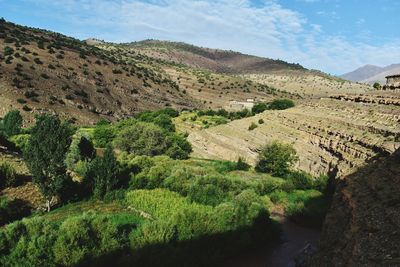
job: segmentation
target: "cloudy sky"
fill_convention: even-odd
[[[81,39],[93,37],[115,42],[126,42],[150,39],[181,41],[206,47],[227,49],[301,64],[308,68],[317,69],[333,74],[342,74],[365,64],[387,65],[400,62],[400,1],[396,0],[180,0],[67,0],[60,1],[52,0],[0,0],[0,17],[19,24],[48,29]]]

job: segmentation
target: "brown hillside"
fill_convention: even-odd
[[[243,54],[238,52],[215,49],[205,48],[179,42],[172,42],[152,40],[147,40],[123,45],[129,47],[150,57],[171,61],[193,67],[205,69],[221,73],[239,74],[250,73],[263,73],[277,71],[299,70],[306,71],[301,65],[288,63],[280,60],[276,60],[254,56]]]
[[[103,117],[113,120],[131,115],[138,111],[159,109],[168,106],[180,109],[207,108],[217,108],[226,107],[230,100],[244,100],[248,98],[266,100],[276,97],[292,97],[291,93],[281,93],[277,90],[268,86],[252,82],[240,77],[213,73],[209,71],[171,64],[137,53],[125,46],[89,41],[96,46],[56,33],[20,26],[1,20],[0,25],[0,94],[0,117],[12,108],[23,109],[29,124],[34,114],[42,112],[56,113],[67,119],[71,119],[80,123],[92,123]]]

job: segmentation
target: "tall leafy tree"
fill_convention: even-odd
[[[107,192],[109,192],[116,188],[118,184],[118,164],[114,154],[112,146],[109,144],[106,149],[104,153],[103,157],[98,157],[93,160],[91,164],[87,175],[90,182],[92,184],[93,194],[94,198],[103,199]]]
[[[3,124],[2,126],[4,131],[6,135],[10,136],[15,135],[20,133],[21,128],[23,120],[21,115],[19,111],[17,110],[12,110],[6,114],[3,120]]]
[[[66,154],[71,143],[71,138],[74,131],[69,124],[65,122],[61,122],[57,117],[49,115],[42,115],[37,118],[35,126],[31,129],[31,135],[27,146],[24,152],[24,157],[26,161],[27,165],[33,176],[33,180],[39,187],[46,199],[47,205],[47,210],[50,211],[52,201],[57,197],[61,198],[65,195],[70,179],[66,173],[65,158]]]

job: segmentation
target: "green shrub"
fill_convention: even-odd
[[[6,162],[0,162],[0,189],[7,187],[13,186],[16,184],[17,180],[17,174],[15,168],[10,164]]]
[[[111,145],[108,145],[104,153],[104,157],[97,157],[92,161],[86,174],[85,181],[91,185],[94,197],[99,199],[103,199],[107,192],[114,190],[117,186],[119,182],[118,179],[118,164],[114,155]]]
[[[252,109],[252,112],[255,114],[261,113],[268,109],[268,104],[266,103],[258,103],[254,105]]]
[[[270,103],[269,104],[268,109],[275,110],[282,110],[290,108],[295,106],[295,104],[292,100],[288,99],[278,99],[274,100]]]
[[[96,126],[93,133],[93,140],[96,146],[96,147],[100,147],[103,148],[107,146],[107,144],[111,143],[115,137],[116,136],[116,132],[113,126],[108,124],[98,124],[100,125],[96,125]]]
[[[239,157],[236,163],[236,170],[239,170],[246,171],[250,169],[250,165],[247,163],[246,162],[244,158],[243,157]]]
[[[171,173],[171,169],[172,163],[170,159],[166,157],[158,157],[152,161],[151,165],[148,165],[146,161],[140,161],[144,158],[139,157],[138,159],[142,165],[138,169],[142,170],[136,174],[133,174],[130,183],[130,188],[141,189],[152,189],[161,187],[164,181]]]
[[[62,223],[59,228],[58,235],[53,247],[55,261],[59,264],[65,266],[72,266],[84,263],[90,260],[108,253],[115,251],[121,247],[118,237],[118,231],[115,225],[113,225],[107,217],[103,217],[85,214],[81,216],[69,218]]]
[[[248,128],[249,131],[251,131],[257,128],[259,126],[253,122],[252,122],[250,126]]]
[[[312,189],[314,188],[314,178],[310,175],[302,171],[291,171],[287,176],[287,180],[293,183],[294,188],[303,190]]]
[[[260,172],[265,172],[270,173],[275,176],[281,177],[285,177],[287,175],[292,164],[294,164],[298,159],[296,152],[292,145],[288,144],[282,144],[276,141],[263,147],[260,152],[258,162],[256,166],[256,170]]]
[[[30,207],[28,204],[21,200],[16,199],[10,200],[9,198],[5,197],[0,197],[0,226],[22,218],[29,215],[30,213]],[[0,256],[1,254],[1,243],[0,245]]]
[[[142,155],[153,156],[162,154],[167,149],[166,136],[165,132],[158,126],[150,123],[138,122],[134,125],[121,130],[118,134],[114,142],[115,147],[123,151],[137,155]]]
[[[279,203],[284,205],[285,215],[299,223],[314,226],[321,226],[324,218],[329,206],[329,201],[327,197],[319,191],[313,190],[295,190],[291,193],[281,192],[274,192],[271,196],[271,200],[274,202]]]
[[[72,141],[66,156],[65,162],[68,169],[77,172],[77,164],[82,165],[82,162],[90,162],[94,158],[96,153],[93,145],[90,139],[89,135],[83,132],[78,132],[73,136]],[[80,173],[81,175],[84,173]]]
[[[14,49],[8,46],[5,46],[4,49],[4,56],[9,56],[13,54],[14,53]]]
[[[232,186],[231,181],[227,179],[225,179],[221,176],[215,176],[209,175],[207,176],[202,176],[198,177],[194,183],[190,186],[188,194],[189,199],[198,203],[215,206],[223,202],[228,199],[229,195],[228,194]]]
[[[12,110],[5,115],[2,121],[2,127],[1,127],[7,136],[11,136],[14,135],[19,134],[21,129],[22,123],[22,117],[19,111],[17,110]]]
[[[15,135],[9,138],[10,141],[14,143],[19,150],[24,151],[25,147],[26,148],[29,141],[30,135],[28,134],[17,134],[19,135]]]
[[[152,123],[131,121],[132,125],[122,128],[114,141],[114,145],[119,149],[123,151],[137,155],[142,155],[153,156],[165,154],[175,159],[183,159],[187,158],[192,149],[190,143],[188,143],[186,139],[175,133],[169,133],[160,127]]]

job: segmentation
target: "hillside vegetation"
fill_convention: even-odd
[[[199,266],[218,263],[233,253],[251,248],[260,244],[273,246],[279,234],[279,227],[269,215],[277,206],[282,207],[287,216],[305,224],[321,224],[328,205],[327,176],[313,177],[307,173],[295,171],[291,168],[296,159],[296,152],[290,145],[272,144],[266,146],[259,168],[253,169],[240,157],[236,162],[208,160],[189,158],[191,147],[184,136],[176,131],[172,119],[180,114],[169,108],[153,112],[142,112],[132,118],[113,123],[103,120],[98,122],[95,127],[76,128],[54,116],[44,115],[37,117],[35,125],[31,128],[9,125],[7,120],[22,121],[19,111],[10,111],[1,123],[2,146],[18,155],[22,152],[30,176],[22,178],[19,170],[6,163],[0,165],[2,195],[0,204],[1,224],[6,224],[0,231],[0,262],[2,266],[74,266],[79,265],[108,266],[111,262],[119,266],[130,266],[134,264],[158,266],[172,265]],[[35,213],[31,211],[35,204],[17,194],[12,199],[6,190],[22,188],[32,181],[42,198]]]

